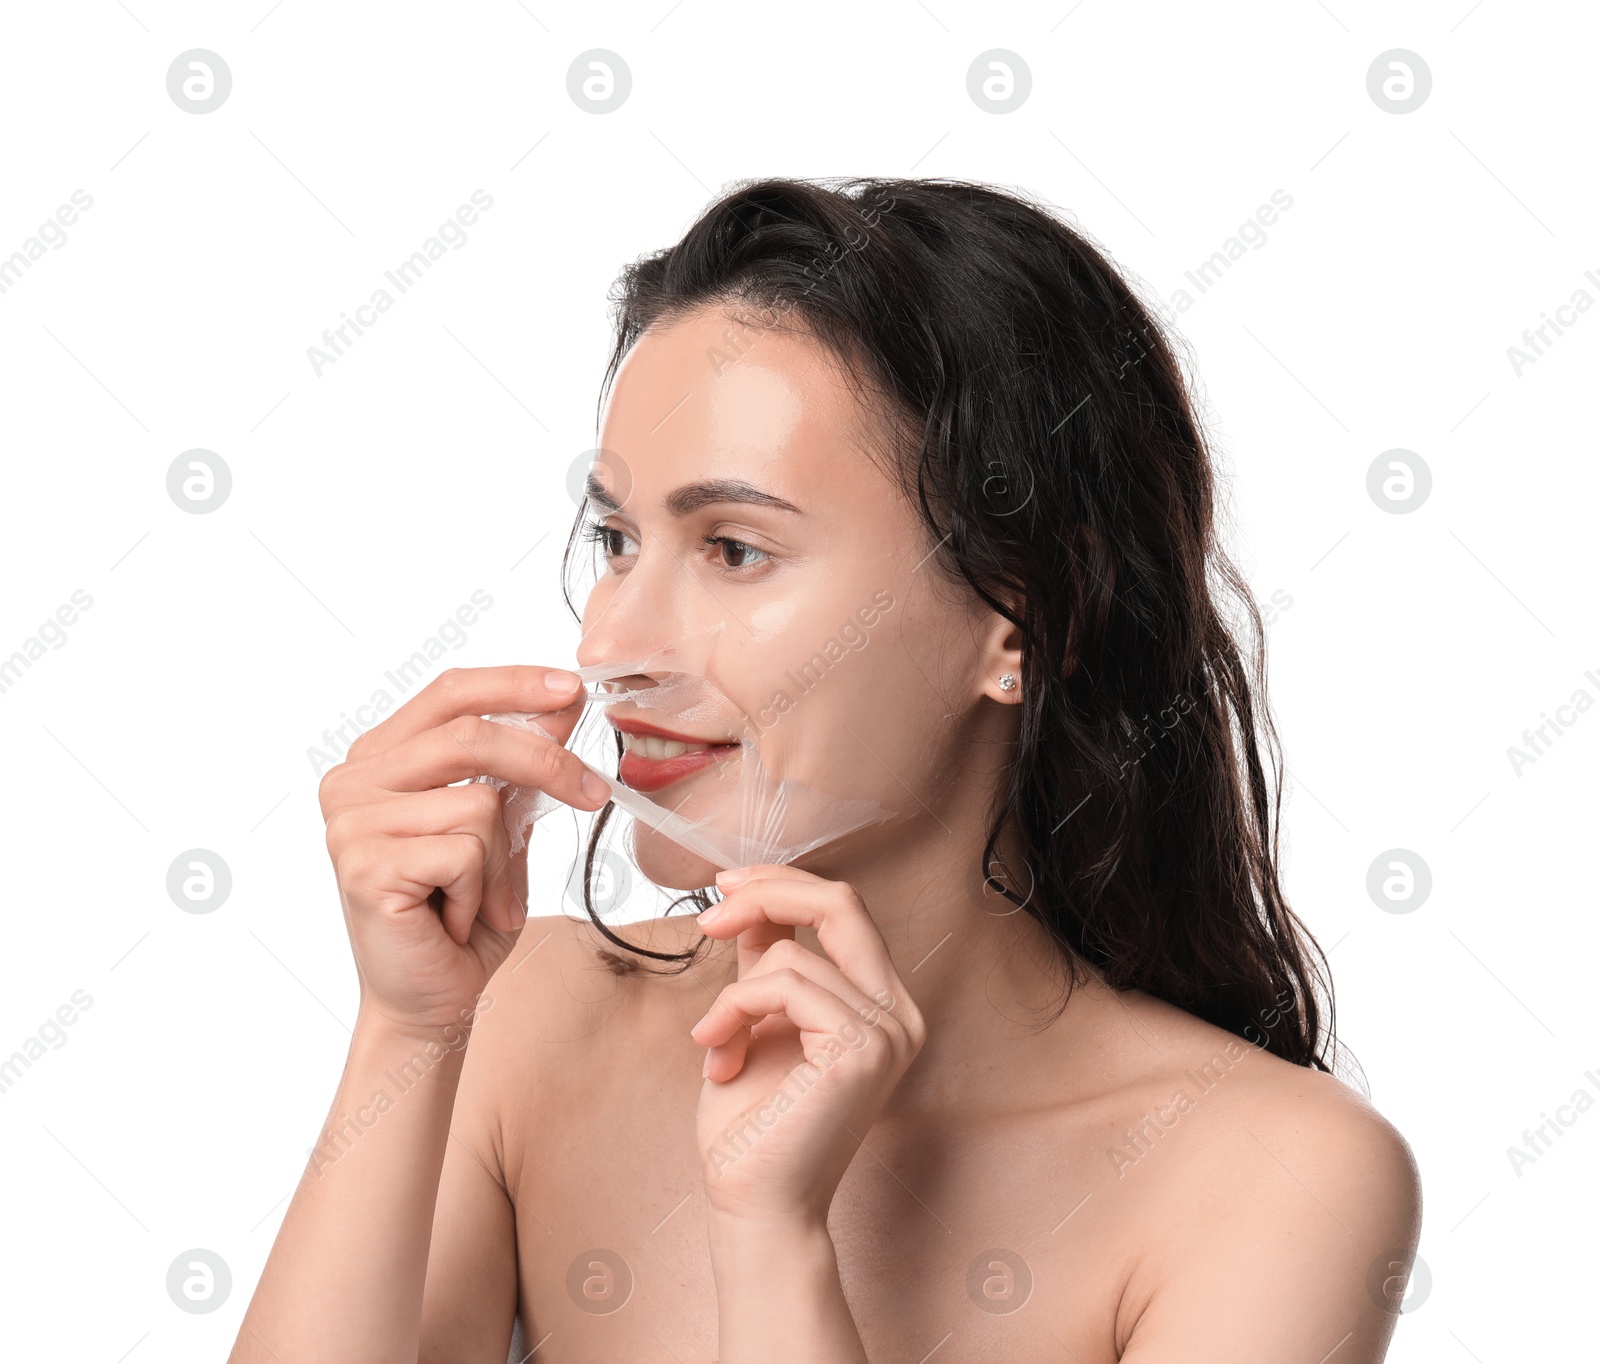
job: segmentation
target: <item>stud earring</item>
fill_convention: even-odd
[[[1002,690],[1007,691],[1015,690],[1018,684],[1016,676],[1011,673],[1004,673],[999,678],[999,685]]]

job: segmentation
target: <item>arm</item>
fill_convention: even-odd
[[[528,1007],[520,991],[542,996],[550,982],[539,973],[558,954],[550,951],[513,977],[510,969],[525,965],[528,949],[541,941],[552,921],[535,918],[507,964],[489,983],[496,1005],[478,1019],[466,1058],[444,1155],[421,1303],[420,1339],[415,1358],[422,1364],[506,1364],[519,1292],[515,1205],[506,1183],[500,1104],[507,1075],[516,1074],[524,1087],[540,1088],[525,1047],[518,1046]]]
[[[1122,1358],[1128,1364],[1258,1364],[1293,1359],[1334,1364],[1382,1364],[1420,1230],[1421,1200],[1416,1165],[1403,1137],[1365,1103],[1334,1091],[1331,1079],[1323,1096],[1243,1119],[1230,1130],[1229,1146],[1244,1177],[1231,1180],[1200,1221],[1179,1215],[1168,1225],[1181,1229],[1141,1293],[1143,1303]]]
[[[825,1225],[799,1222],[792,1225],[756,1227],[738,1220],[712,1216],[709,1240],[718,1295],[719,1358],[731,1361],[781,1359],[832,1364],[867,1364],[867,1357],[842,1289],[833,1243]],[[781,1356],[773,1350],[776,1341],[784,1342]]]
[[[924,1043],[927,1028],[863,903],[852,888],[790,867],[764,866],[717,876],[725,898],[697,920],[708,936],[738,939],[739,979],[724,987],[690,1035],[708,1048],[697,1126],[709,1205],[708,1230],[718,1297],[719,1359],[724,1363],[866,1364],[867,1358],[841,1286],[826,1217],[835,1192],[866,1131]],[[814,929],[825,956],[800,947],[793,935],[800,924]]]
[[[231,1364],[267,1364],[287,1358],[305,1364],[417,1358],[420,1310],[436,1198],[464,1052],[369,1018],[359,1020],[329,1117],[290,1205],[229,1358]]]
[[[464,1079],[481,1069],[463,1055],[477,1015],[494,1005],[485,985],[516,944],[525,921],[525,853],[512,860],[498,792],[470,777],[489,773],[588,809],[604,803],[605,788],[583,790],[583,764],[554,740],[480,718],[486,713],[530,707],[570,725],[580,681],[536,668],[451,669],[350,746],[345,762],[327,771],[318,792],[361,989],[357,1026],[327,1124],[297,1189],[234,1345],[233,1364],[411,1362],[425,1343],[430,1356],[504,1364],[515,1293],[514,1245],[506,1197],[484,1161],[487,1098],[457,1105]],[[426,1282],[445,1284],[434,1297],[447,1305],[423,1323]],[[443,1177],[445,1214],[434,1228]]]
[[[303,1361],[421,1360],[504,1364],[517,1296],[514,1215],[488,1137],[495,1069],[480,1046],[464,1050],[440,1038],[422,1040],[388,1029],[359,1027],[328,1123],[292,1202],[243,1324],[230,1364]]]

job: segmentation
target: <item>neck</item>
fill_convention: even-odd
[[[911,830],[901,829],[893,847],[814,871],[849,883],[858,891],[883,937],[896,971],[927,1022],[927,1042],[883,1111],[887,1114],[974,1109],[991,1112],[1063,1099],[1071,1083],[1072,1060],[1086,1057],[1124,1006],[1095,978],[1076,987],[1062,1010],[1068,960],[1033,915],[985,884],[980,871],[984,836],[961,840],[949,831],[962,826],[930,816]],[[813,951],[821,951],[814,934],[804,929],[796,936]],[[986,826],[972,819],[964,827],[986,831]],[[1025,875],[1017,893],[1025,898],[1029,890]]]

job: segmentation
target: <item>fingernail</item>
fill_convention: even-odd
[[[709,1073],[710,1062],[712,1054],[708,1048],[703,1064],[702,1071],[703,1078],[708,1077]]]
[[[719,871],[716,875],[715,880],[719,888],[729,888],[738,886],[749,878],[749,870],[737,869]]]
[[[697,924],[703,927],[715,921],[722,914],[722,906],[718,904],[709,908],[697,916]]]
[[[567,694],[578,690],[582,685],[582,679],[574,673],[564,670],[548,670],[545,675],[544,681],[547,689],[558,694]]]
[[[582,792],[591,800],[601,802],[610,798],[610,790],[599,775],[590,770],[585,770],[581,783]]]
[[[523,927],[527,917],[525,909],[520,900],[513,891],[512,897],[513,915],[513,927],[518,928]]]

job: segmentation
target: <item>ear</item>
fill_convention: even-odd
[[[980,694],[1006,705],[1020,704],[1022,697],[1022,631],[999,613],[990,613],[979,626],[979,675],[977,681]],[[1008,688],[1002,685],[1002,678],[1013,678],[1013,685]]]

